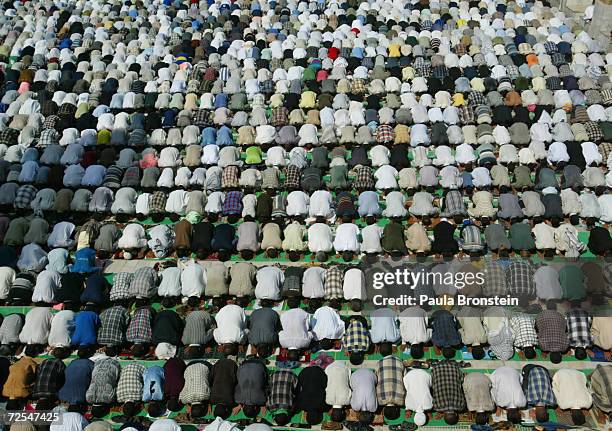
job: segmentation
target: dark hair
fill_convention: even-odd
[[[244,414],[248,417],[253,418],[257,417],[260,411],[260,407],[253,405],[244,405],[242,409]]]
[[[582,411],[583,410],[575,409],[571,411],[571,415],[573,423],[576,425],[582,425],[586,422],[585,417]]]
[[[393,406],[389,405],[385,406],[383,410],[384,414],[385,417],[391,420],[395,420],[395,419],[399,418],[400,412],[400,410],[398,406],[393,405]]]
[[[452,347],[444,347],[442,350],[443,355],[446,359],[450,359],[454,358],[455,354],[455,349]]]
[[[230,407],[224,404],[219,403],[221,404],[216,404],[213,411],[215,416],[220,417],[223,419],[226,419],[231,415],[232,411]]]
[[[384,356],[388,356],[388,355],[392,354],[393,348],[391,343],[389,342],[381,342],[379,346],[380,353]]]
[[[363,351],[352,351],[354,352],[350,352],[350,363],[353,365],[358,365],[362,364],[364,360],[365,354]]]
[[[272,348],[273,347],[268,344],[261,344],[257,346],[257,355],[262,358],[266,358],[272,354]]]
[[[149,403],[147,410],[149,416],[154,417],[159,417],[163,415],[165,413],[166,407],[163,402],[159,401],[154,401]]]
[[[485,355],[485,352],[482,346],[478,345],[479,346],[473,346],[472,349],[472,355],[474,359],[479,360],[483,359]]]
[[[178,398],[170,398],[167,402],[167,409],[173,412],[176,412],[182,409],[182,404],[179,400]]]
[[[139,409],[135,403],[131,401],[127,401],[129,402],[124,403],[122,409],[123,413],[125,417],[130,418],[136,415],[139,411]]]
[[[65,359],[69,357],[71,352],[69,348],[63,347],[58,347],[54,349],[52,353],[56,358],[61,359]]]
[[[536,420],[541,423],[546,422],[548,422],[549,418],[549,414],[544,406],[536,406]]]
[[[196,307],[198,306],[200,302],[200,298],[197,296],[190,296],[187,301],[187,304],[191,307]]]
[[[562,356],[561,352],[551,352],[550,355],[550,360],[553,364],[557,364],[561,362],[562,360]]]
[[[519,409],[515,408],[511,408],[507,409],[507,416],[508,420],[515,424],[516,424],[521,422],[521,415]]]
[[[147,346],[144,344],[140,343],[134,345],[131,350],[132,355],[137,357],[141,357],[145,356],[148,350]]]
[[[458,423],[459,418],[457,413],[453,411],[449,411],[444,414],[444,421],[449,425],[454,425]]]
[[[534,359],[536,356],[536,352],[534,348],[535,347],[529,346],[527,347],[525,347],[523,351],[524,351],[525,357],[528,359]]]
[[[311,425],[315,425],[321,423],[323,419],[323,412],[318,410],[308,410],[310,411],[306,411],[306,416],[305,414],[306,422]]]
[[[274,415],[274,420],[276,423],[276,424],[281,426],[285,425],[289,422],[290,418],[288,414],[286,413],[279,413]]]
[[[332,421],[338,422],[342,422],[345,418],[346,417],[344,409],[340,408],[334,408],[331,410],[331,414],[330,416]]]
[[[368,424],[372,423],[373,419],[373,415],[371,412],[365,411],[360,411],[358,415],[358,421],[363,424]]]
[[[287,358],[291,361],[299,361],[300,354],[299,350],[295,349],[289,349],[287,353]]]
[[[410,349],[410,355],[415,359],[419,359],[423,357],[424,356],[424,352],[423,345],[419,343],[417,344],[413,344]]]
[[[484,425],[488,423],[489,415],[485,412],[477,412],[475,416],[475,420],[476,424],[480,425]]]
[[[333,346],[333,344],[331,340],[327,338],[323,338],[325,339],[320,340],[319,345],[320,349],[323,350],[330,350]]]
[[[199,404],[192,404],[191,407],[190,412],[190,416],[193,417],[197,418],[204,417],[207,413],[207,405],[202,403],[197,403]]]
[[[577,347],[575,350],[575,355],[576,359],[581,360],[582,360],[586,359],[587,355],[586,350],[582,347]]]
[[[37,357],[40,351],[40,346],[36,344],[27,344],[24,350],[25,355],[31,357]]]
[[[106,404],[96,404],[91,407],[91,413],[93,417],[97,418],[101,418],[107,415],[110,411],[110,406]]]

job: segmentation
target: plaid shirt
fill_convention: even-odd
[[[243,193],[240,191],[231,191],[226,193],[225,199],[223,204],[222,211],[223,215],[241,215],[243,207],[242,203]]]
[[[157,292],[157,273],[153,268],[147,267],[142,267],[135,271],[129,287],[129,296],[133,298],[152,298]]]
[[[285,172],[285,179],[284,184],[285,188],[298,188],[300,185],[301,171],[299,167],[290,164],[286,167]]]
[[[523,260],[513,260],[508,267],[506,273],[506,283],[509,294],[531,296],[535,295],[534,269],[530,262]]]
[[[37,369],[36,374],[36,378],[32,396],[33,399],[46,398],[53,398],[57,397],[57,393],[61,387],[64,377],[65,366],[62,360],[54,358],[52,359],[46,359]]]
[[[98,330],[98,343],[102,345],[109,346],[123,344],[125,341],[125,333],[129,318],[127,310],[122,306],[114,306],[103,311],[100,315],[100,320],[101,324]]]
[[[149,205],[149,210],[151,214],[160,213],[164,213],[166,205],[167,198],[167,194],[159,190],[152,193]]]
[[[393,142],[395,138],[395,132],[392,126],[387,124],[379,125],[376,131],[376,141],[380,143]]]
[[[496,261],[492,260],[487,260],[485,263],[485,270],[484,268],[485,278],[484,293],[488,296],[502,295],[506,293],[506,278],[505,267]]]
[[[288,124],[289,110],[283,106],[279,106],[272,109],[272,115],[270,120],[270,124],[274,126],[280,126]]]
[[[325,270],[324,296],[326,300],[334,299],[343,298],[343,280],[344,274],[340,267],[336,266],[333,266]]]
[[[111,404],[115,403],[117,383],[120,375],[121,369],[119,361],[109,357],[97,360],[96,359],[91,376],[91,381],[87,390],[86,397],[88,403],[97,404]]]
[[[51,128],[47,128],[41,132],[40,137],[36,146],[40,148],[45,148],[48,146],[58,144],[60,136],[56,130]]]
[[[223,170],[221,179],[222,183],[222,188],[234,188],[239,187],[239,181],[240,171],[238,167],[234,165],[229,165],[231,166],[226,166]]]
[[[474,123],[475,121],[475,115],[472,107],[470,106],[463,105],[458,108],[459,110],[459,119],[461,123],[465,125]]]
[[[463,374],[458,364],[454,361],[443,360],[434,366],[431,374],[432,380],[433,409],[439,412],[456,411],[462,411],[466,409],[466,402],[462,386],[463,382]]]
[[[402,361],[398,358],[394,356],[388,356],[378,361],[378,367],[376,371],[377,379],[376,393],[379,405],[393,405],[400,406],[404,404],[405,398],[405,387],[403,383],[404,367]]]
[[[483,93],[476,91],[471,91],[468,95],[467,99],[468,103],[468,106],[473,107],[484,105],[487,105],[487,100],[484,95]]]
[[[566,316],[569,338],[570,347],[590,347],[593,343],[593,339],[590,332],[592,318],[587,311],[580,309],[573,309],[566,313]]]
[[[351,93],[356,94],[362,94],[366,92],[366,88],[365,81],[362,79],[356,78],[351,81]]]
[[[600,127],[596,122],[592,121],[587,121],[589,122],[584,123],[584,126],[588,135],[590,141],[596,142],[596,143],[604,139],[604,135]]]
[[[141,401],[143,389],[143,375],[146,369],[145,366],[139,363],[129,363],[122,368],[118,383],[117,384],[117,401],[120,403],[124,403],[130,401]]]
[[[34,199],[38,191],[34,186],[30,185],[24,185],[17,190],[13,204],[16,209],[29,209],[31,203]]]
[[[566,330],[566,320],[564,316],[555,310],[544,310],[536,317],[536,328],[538,335],[539,344],[541,349],[546,352],[565,352],[568,348],[569,342]]]
[[[18,143],[18,139],[20,132],[21,131],[11,128],[6,128],[2,130],[0,130],[0,144],[3,144],[7,146],[15,145]]]
[[[120,272],[115,274],[113,278],[113,284],[110,293],[110,300],[114,302],[120,300],[129,298],[130,289],[130,285],[135,274],[127,272]]]
[[[152,327],[153,315],[150,307],[147,306],[136,309],[131,318],[126,334],[127,341],[131,343],[151,343],[152,339]]]
[[[368,166],[359,166],[354,169],[355,174],[355,178],[353,182],[353,187],[356,189],[370,189],[374,188],[374,182],[372,173],[372,169]]]
[[[298,380],[296,375],[290,370],[284,370],[280,369],[273,373],[270,379],[270,392],[267,401],[267,408],[272,411],[282,409],[289,411],[293,405],[296,393],[295,393]]]
[[[349,352],[366,352],[370,347],[370,340],[369,331],[362,321],[356,319],[352,319],[346,330],[342,340],[344,348]]]
[[[541,366],[528,364],[523,369],[523,386],[528,405],[533,406],[556,406],[556,399],[552,387],[551,377],[547,369]]]
[[[510,317],[510,327],[513,333],[514,339],[514,346],[521,348],[537,346],[538,342],[537,333],[535,329],[535,319],[531,316],[527,314],[518,314]]]
[[[56,129],[58,125],[61,121],[60,117],[56,115],[51,115],[47,117],[46,118],[43,123],[42,128],[45,129],[51,128],[52,129]]]
[[[192,124],[201,127],[209,126],[213,124],[212,123],[213,113],[210,111],[202,109],[198,109],[194,114],[192,118]]]

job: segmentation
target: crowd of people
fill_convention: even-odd
[[[547,422],[568,411],[576,426],[612,411],[612,366],[568,367],[566,360],[607,360],[612,346],[612,320],[608,308],[612,278],[612,193],[612,54],[578,16],[568,16],[545,0],[235,0],[34,0],[0,4],[0,389],[8,411],[53,410],[62,414],[50,431],[106,431],[117,427],[129,431],[179,431],[181,423],[207,423],[206,431],[264,431],[287,425],[369,431],[372,424],[404,420],[398,431],[443,419],[448,424],[471,423],[482,431],[498,420]],[[367,268],[388,256],[422,273],[484,273],[483,283],[434,282],[417,284],[412,294],[427,297],[519,297],[520,307],[415,307],[369,309]],[[35,431],[39,425],[13,423],[12,431]],[[497,360],[491,370],[480,369],[481,360]],[[119,261],[126,270],[110,272]]]

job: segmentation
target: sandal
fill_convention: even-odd
[[[342,429],[343,425],[339,422],[331,421],[332,420],[328,421],[323,421],[321,425],[321,429],[324,430],[328,430],[337,431]]]

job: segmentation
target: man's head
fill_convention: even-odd
[[[582,347],[577,347],[575,350],[575,355],[576,359],[581,360],[582,360],[586,359],[587,355],[586,350]]]
[[[351,365],[359,365],[363,363],[365,355],[364,352],[360,351],[352,351],[354,352],[350,352],[350,357],[349,357]]]
[[[457,413],[453,411],[448,411],[444,413],[444,421],[449,425],[454,425],[458,423],[459,418]]]
[[[410,351],[410,355],[415,359],[420,359],[424,356],[424,352],[423,345],[419,343],[420,344],[413,344],[411,347]]]
[[[306,422],[311,425],[315,425],[321,423],[323,419],[323,412],[318,410],[308,410],[310,411],[306,411]]]
[[[474,359],[479,360],[483,359],[485,355],[485,352],[482,346],[478,345],[480,346],[473,346],[472,349],[472,355]]]
[[[195,418],[199,418],[204,417],[207,413],[207,405],[199,403],[191,405],[190,413],[191,417]]]
[[[236,355],[238,352],[238,344],[236,343],[228,343],[223,346],[224,354],[227,355]]]
[[[358,312],[362,310],[362,301],[359,299],[352,299],[351,302],[351,310],[355,312]]]
[[[147,411],[150,417],[159,417],[163,415],[165,413],[166,409],[164,403],[159,401],[154,401],[150,403],[149,403]]]
[[[400,414],[400,410],[398,406],[385,406],[383,411],[386,418],[390,420],[394,420],[398,418]]]
[[[337,422],[342,422],[345,418],[346,417],[344,409],[340,408],[333,408],[330,416],[332,421]]]
[[[274,414],[274,421],[275,421],[277,425],[282,426],[286,425],[289,422],[290,418],[288,414],[284,412],[280,413]]]
[[[545,407],[546,406],[536,406],[535,413],[536,411],[536,420],[541,423],[543,423],[548,422],[549,418],[549,415]]]
[[[298,349],[289,349],[287,353],[287,358],[291,361],[299,361],[300,355],[300,353]]]
[[[232,409],[228,406],[224,404],[220,403],[221,404],[216,404],[214,408],[214,415],[217,417],[221,417],[222,419],[226,419],[231,415],[232,411]]]
[[[562,360],[562,356],[561,352],[551,352],[550,355],[550,361],[554,364],[559,364]]]
[[[257,346],[257,355],[261,358],[265,358],[271,355],[272,351],[272,347],[270,345],[266,344],[261,344]]]
[[[141,344],[136,344],[132,347],[131,351],[132,355],[136,357],[142,357],[147,353],[148,349],[147,345]]]
[[[389,342],[382,342],[384,343],[380,343],[379,348],[380,352],[383,356],[387,356],[392,354],[392,344]]]
[[[178,398],[172,397],[174,398],[170,398],[167,402],[167,409],[173,412],[176,412],[182,409],[182,404],[179,400]]]
[[[139,411],[139,409],[136,403],[129,401],[123,404],[122,410],[123,414],[126,418],[130,418],[135,416]]]
[[[444,347],[442,350],[443,355],[446,359],[450,359],[454,358],[455,354],[455,349],[452,347]]]
[[[534,359],[536,356],[536,352],[534,348],[535,347],[529,346],[523,349],[526,358],[529,359]]]
[[[573,409],[572,408],[571,413],[572,420],[575,425],[582,425],[586,422],[585,417],[581,409]]]
[[[244,405],[242,410],[245,415],[250,418],[255,418],[259,413],[260,409],[258,406],[252,405]]]
[[[360,413],[359,411],[358,419],[361,424],[365,424],[368,425],[372,423],[373,419],[373,415],[371,412],[365,411],[361,411]]]
[[[521,419],[521,415],[519,409],[517,408],[511,408],[507,409],[507,417],[509,421],[515,424],[520,423]]]
[[[475,421],[477,425],[484,425],[488,423],[489,415],[485,412],[477,412],[475,416]]]
[[[110,406],[105,404],[96,404],[91,407],[91,413],[93,417],[97,418],[101,418],[107,415],[110,411]]]
[[[65,347],[57,347],[52,352],[55,357],[62,360],[67,358],[70,354],[71,353],[69,349]]]

